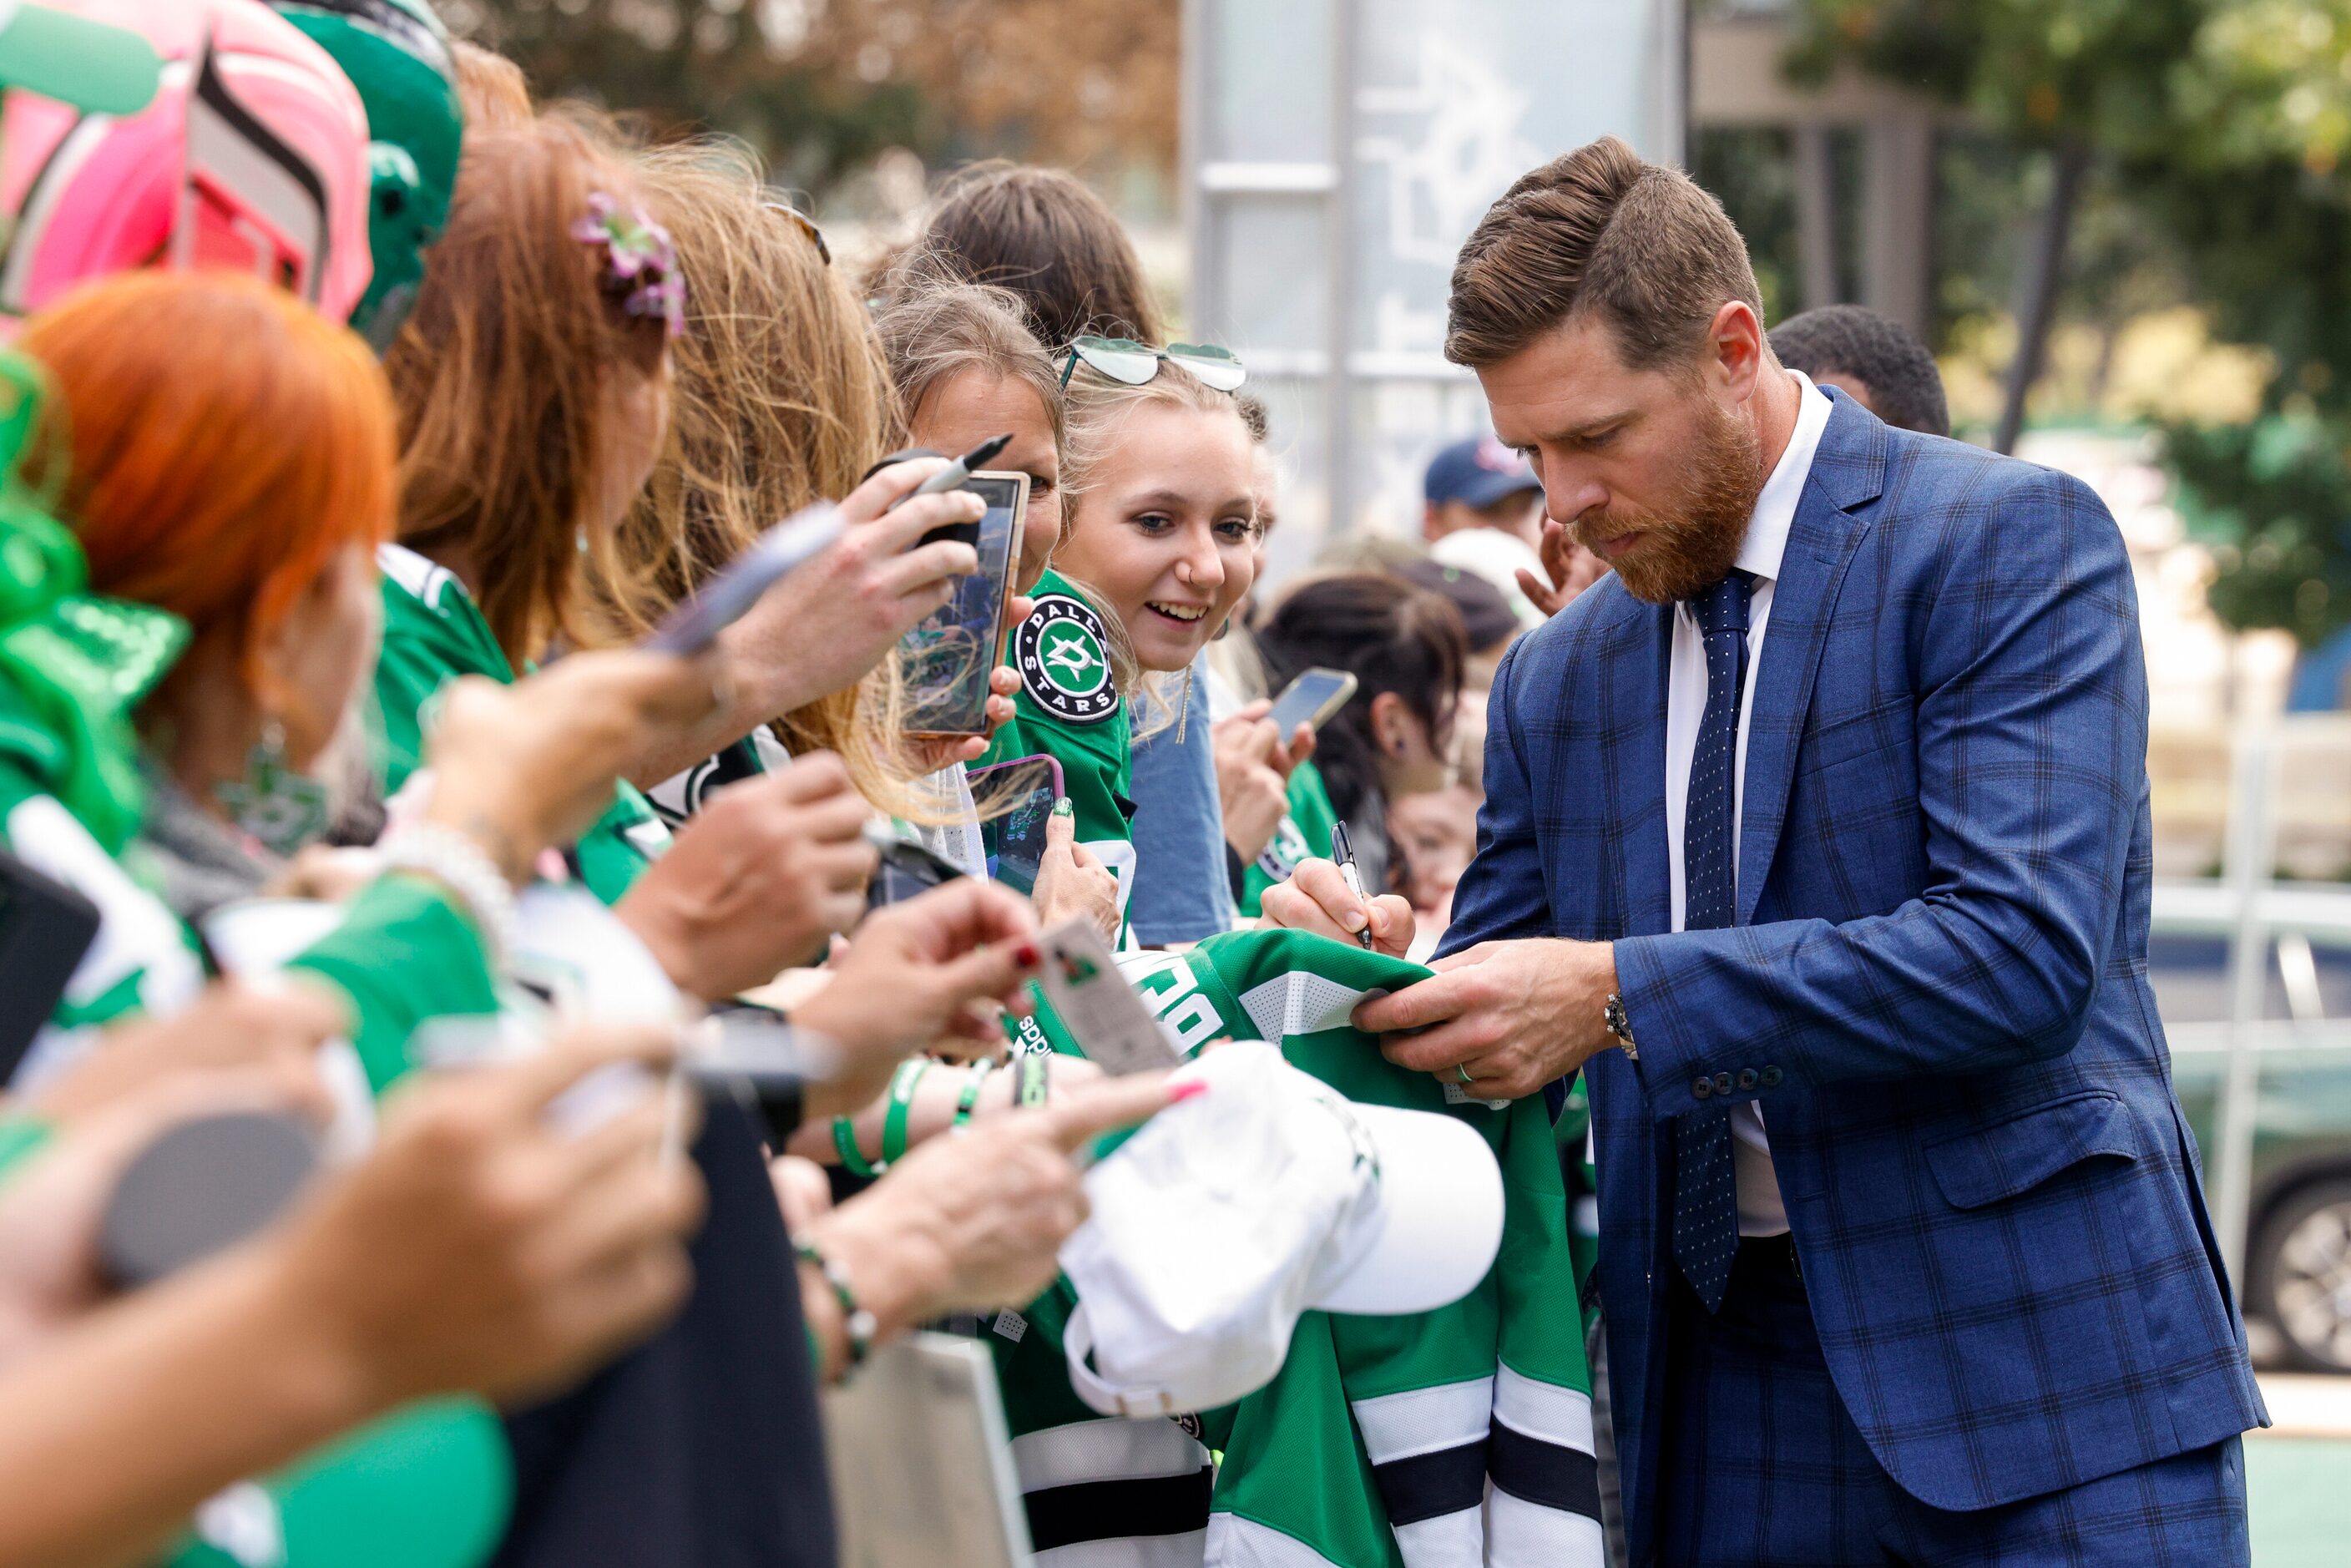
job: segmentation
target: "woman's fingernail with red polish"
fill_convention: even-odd
[[[1017,964],[1022,968],[1034,968],[1041,963],[1041,952],[1034,943],[1023,942],[1014,951],[1013,956]]]
[[[1176,1103],[1195,1098],[1208,1092],[1211,1086],[1206,1080],[1194,1079],[1176,1082],[1169,1086],[1168,1098],[1170,1103]]]

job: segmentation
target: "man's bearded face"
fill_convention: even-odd
[[[1674,464],[1678,472],[1665,501],[1643,509],[1618,500],[1579,515],[1568,527],[1576,542],[1608,559],[1628,592],[1647,602],[1667,603],[1693,597],[1722,580],[1735,563],[1763,480],[1760,439],[1751,425],[1693,386],[1686,398],[1691,431]]]

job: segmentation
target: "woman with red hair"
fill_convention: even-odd
[[[18,656],[0,655],[0,830],[16,854],[89,895],[106,924],[16,1086],[35,1085],[124,1013],[170,1013],[192,998],[205,978],[195,942],[119,860],[159,797],[175,821],[206,825],[225,852],[291,852],[325,827],[327,789],[315,776],[369,669],[378,631],[373,553],[392,526],[393,418],[383,374],[359,340],[280,291],[239,275],[139,272],[89,285],[29,322],[19,345],[55,383],[26,469],[53,497],[75,539],[52,543],[46,589],[2,639]],[[469,688],[446,706],[434,791],[415,833],[387,840],[389,871],[356,894],[336,934],[300,962],[343,990],[356,1016],[354,1040],[376,1085],[404,1070],[406,1038],[423,1017],[494,1008],[489,961],[536,853],[589,819],[647,711],[707,706],[707,674],[676,661],[622,654],[515,695]],[[128,762],[134,728],[145,767]],[[9,547],[0,566],[31,558]]]

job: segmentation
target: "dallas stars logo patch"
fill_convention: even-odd
[[[1102,622],[1082,601],[1064,595],[1050,594],[1038,599],[1033,612],[1016,631],[1013,658],[1029,697],[1055,717],[1073,724],[1093,724],[1111,718],[1119,709],[1120,696],[1113,685]]]

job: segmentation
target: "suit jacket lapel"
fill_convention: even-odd
[[[1782,826],[1799,738],[1803,729],[1842,577],[1868,526],[1849,511],[1878,495],[1884,469],[1886,427],[1841,393],[1830,391],[1835,404],[1802,495],[1773,591],[1749,720],[1739,859],[1737,923],[1749,925],[1757,907]]]
[[[1627,600],[1630,611],[1614,629],[1598,697],[1605,716],[1602,744],[1605,818],[1618,854],[1625,936],[1659,935],[1670,930],[1669,875],[1665,807],[1667,706],[1674,609]]]

